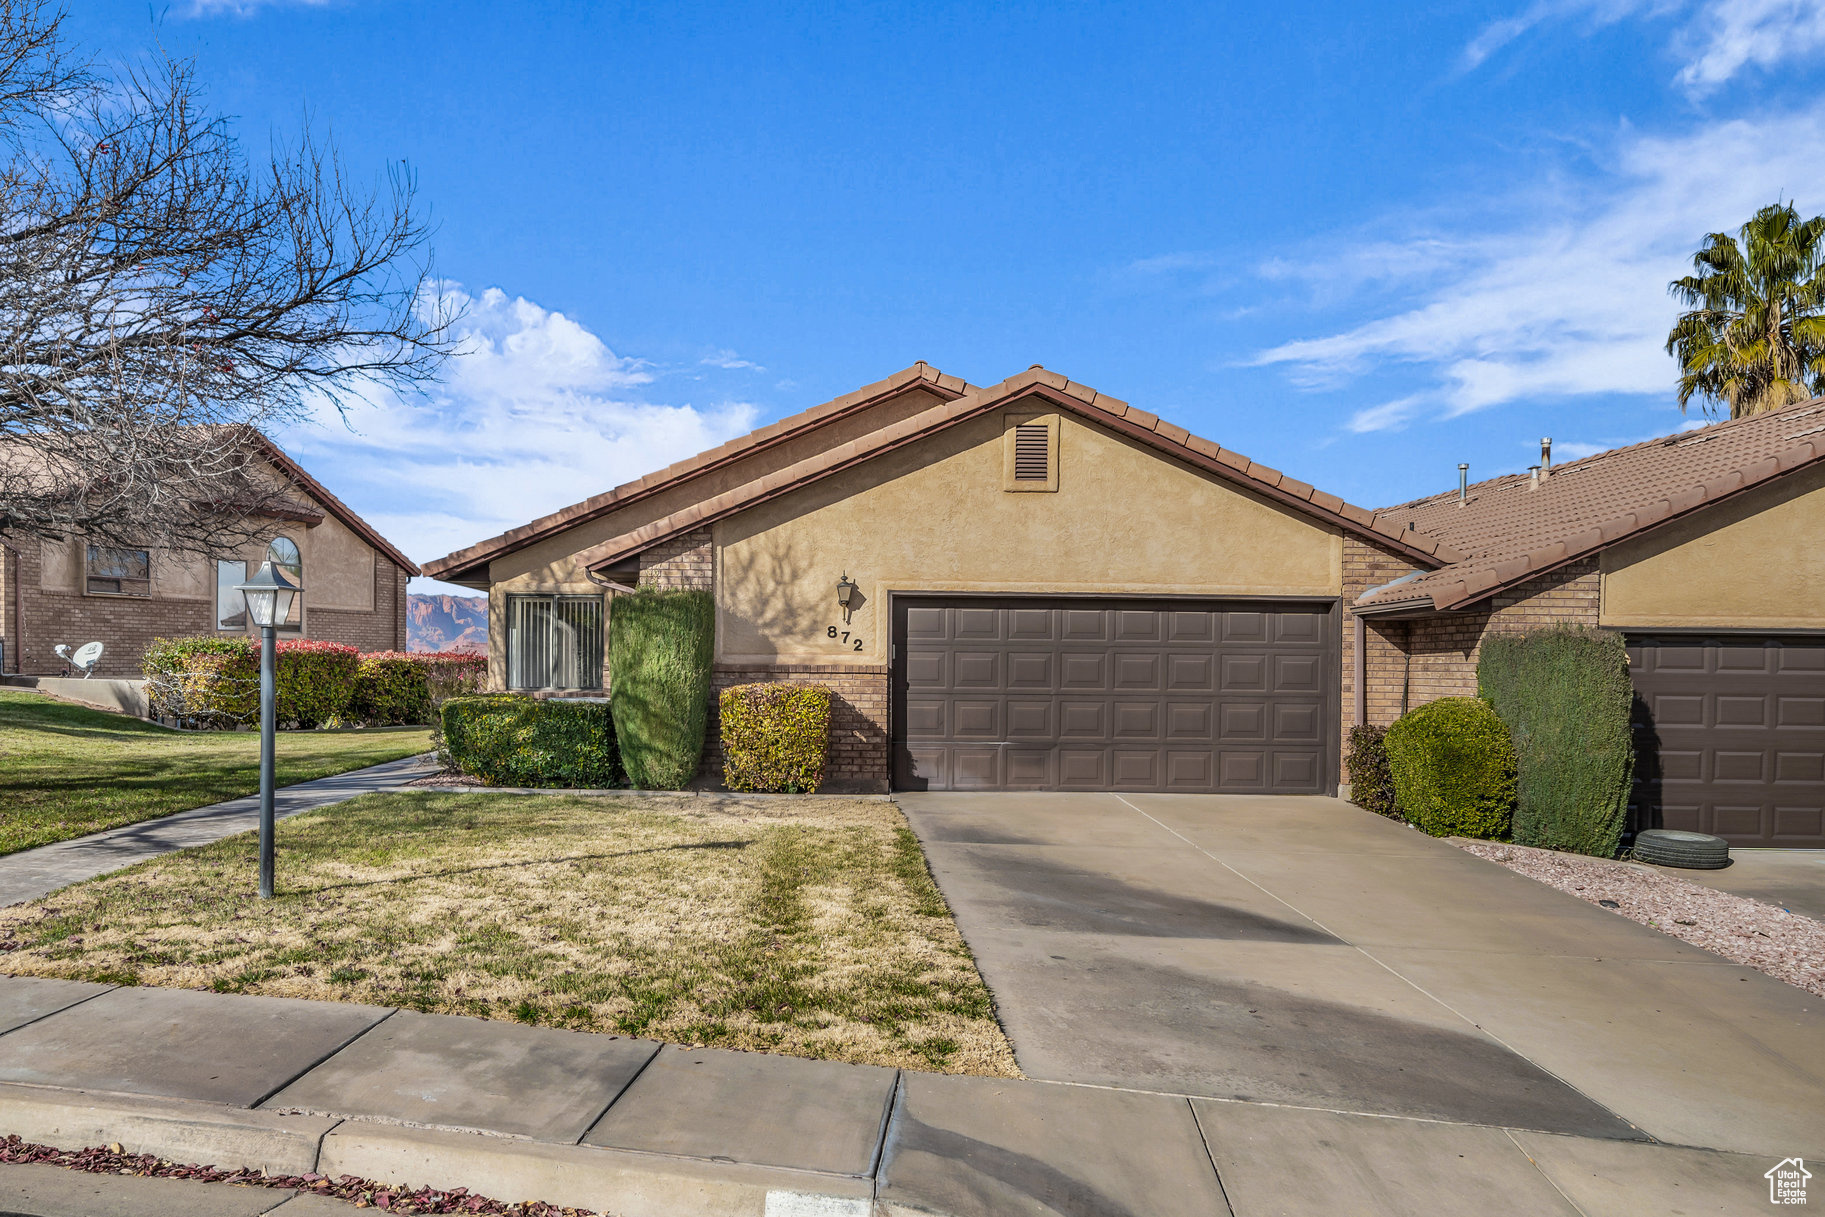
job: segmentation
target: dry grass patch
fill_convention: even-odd
[[[400,792],[367,796],[279,824],[279,895],[269,903],[255,898],[256,842],[249,834],[146,863],[0,912],[0,972],[369,1003],[650,1037],[666,1041],[951,1072],[1017,1076],[1012,1052],[994,1017],[990,996],[900,813],[891,803],[858,799],[707,799],[688,796],[566,797]]]

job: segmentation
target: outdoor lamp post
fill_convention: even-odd
[[[261,629],[260,715],[261,748],[260,771],[260,836],[259,895],[264,900],[274,895],[274,834],[275,628],[288,617],[294,598],[302,596],[303,584],[293,581],[285,572],[266,561],[250,579],[236,588],[242,593],[249,619]]]

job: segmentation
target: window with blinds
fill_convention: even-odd
[[[603,684],[603,598],[599,596],[509,596],[507,607],[507,685],[514,689],[600,689]]]

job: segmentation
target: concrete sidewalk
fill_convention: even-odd
[[[177,850],[194,847],[259,827],[258,794],[177,812],[170,815],[0,857],[0,907],[34,900],[59,888]],[[394,789],[435,769],[429,753],[279,788],[275,793],[275,815],[281,819],[372,792]]]
[[[0,1132],[63,1148],[110,1144],[183,1162],[341,1175],[577,1206],[627,1217],[861,1217],[921,1213],[971,1217],[1034,1214],[1062,1217],[1469,1213],[1489,1216],[1760,1212],[1772,1159],[1690,1148],[1058,1083],[934,1075],[781,1057],[658,1045],[649,1041],[352,1005],[0,977]],[[0,1207],[14,1189],[55,1183],[0,1167]]]

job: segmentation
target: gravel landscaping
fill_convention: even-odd
[[[1825,998],[1825,923],[1755,900],[1708,888],[1642,865],[1505,844],[1458,839],[1452,842],[1469,852],[1670,935]]]

